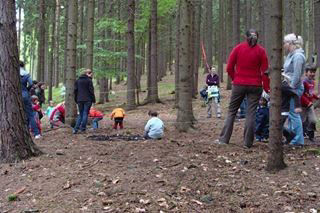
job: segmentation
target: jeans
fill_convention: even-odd
[[[74,128],[74,130],[76,133],[79,129],[79,127],[81,131],[85,131],[88,119],[88,115],[92,104],[92,102],[78,102],[78,106],[79,114],[77,119],[76,124]]]
[[[93,129],[98,129],[98,122],[104,118],[100,117],[96,117],[98,118],[94,118],[92,121],[92,125]]]
[[[216,116],[218,117],[221,116],[221,109],[220,104],[218,98],[209,98],[209,99],[207,103],[208,107],[207,112],[209,117],[210,116],[211,118],[212,110],[212,103],[213,103]]]
[[[294,110],[295,108],[294,99],[291,99],[290,102],[290,109],[288,118],[289,120],[289,129],[293,132],[295,132],[296,136],[292,139],[291,144],[296,145],[303,145],[304,143],[303,129],[301,117],[299,113],[295,113]],[[303,93],[304,89],[303,84],[296,89],[295,90],[298,96],[301,97]]]
[[[247,106],[248,105],[247,101],[247,97],[245,97],[242,102],[240,106],[240,111],[239,116],[241,117],[245,117],[246,116]]]
[[[232,134],[234,122],[237,112],[244,98],[246,97],[248,102],[247,112],[244,131],[244,145],[248,147],[252,146],[254,139],[254,135],[255,119],[256,111],[262,92],[262,87],[251,86],[233,85],[232,88],[232,92],[229,105],[228,114],[226,119],[224,123],[224,126],[220,134],[219,142],[228,144]]]
[[[29,95],[24,92],[22,92],[23,99],[23,103],[24,109],[26,116],[27,120],[27,124],[28,128],[31,127],[31,131],[35,134],[33,135],[36,136],[40,134],[40,132],[37,126],[35,119],[34,113],[35,113],[32,108],[31,99]]]

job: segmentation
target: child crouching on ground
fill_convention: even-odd
[[[50,116],[55,107],[54,104],[54,102],[53,101],[49,101],[49,104],[47,110],[46,109],[45,113],[48,118],[50,118]]]
[[[161,139],[163,136],[164,129],[164,125],[162,121],[157,117],[158,115],[159,114],[155,111],[150,111],[149,110],[148,115],[152,117],[151,118],[147,123],[145,127],[144,136],[147,139]]]
[[[113,130],[114,129],[118,130],[117,129],[118,124],[121,130],[122,128],[123,130],[123,122],[125,115],[125,111],[121,108],[117,108],[113,110],[111,114],[111,120],[115,119],[114,120]]]
[[[256,112],[256,127],[255,129],[256,141],[263,142],[267,141],[269,136],[269,112],[268,101],[266,97],[261,97],[260,102],[259,100],[259,105]]]
[[[104,114],[100,111],[92,107],[91,107],[89,112],[89,116],[92,120],[92,126],[93,130],[94,130],[98,129],[99,125],[98,122],[103,119]]]
[[[50,124],[51,128],[64,126],[65,120],[65,104],[63,101],[62,103],[56,106],[52,112],[50,116]]]

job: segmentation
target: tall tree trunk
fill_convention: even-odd
[[[313,3],[314,0],[309,0],[308,3],[309,4],[308,11],[309,16],[308,17],[308,52],[307,50],[308,56],[308,62],[311,63],[312,61],[312,56],[314,52],[314,18],[313,20],[314,16]]]
[[[182,0],[179,0],[178,6],[178,10],[176,16],[176,28],[175,26],[176,32],[176,44],[175,61],[175,106],[178,107],[179,97],[179,67],[180,61],[179,62],[180,55],[179,49],[180,51],[180,8],[181,4],[180,1]]]
[[[60,0],[56,0],[56,7],[55,11],[56,15],[55,24],[55,38],[54,57],[54,63],[55,83],[55,87],[58,88],[59,86],[59,76],[60,70],[59,63],[60,65],[59,54],[60,44],[59,40],[60,35],[59,30],[60,32]]]
[[[74,99],[74,85],[76,78],[76,65],[77,55],[76,51],[77,37],[77,28],[78,6],[78,0],[69,0],[68,13],[69,14],[68,21],[68,27],[67,58],[67,62],[66,85],[66,93],[65,100],[66,110],[66,114],[65,119],[66,123],[72,126],[75,124],[76,114],[77,116],[77,111]]]
[[[128,0],[128,16],[129,14],[128,21],[128,33],[127,37],[128,41],[128,66],[127,64],[128,69],[127,88],[127,109],[130,110],[136,108],[136,104],[135,91],[136,87],[135,68],[135,40],[134,27],[135,17],[134,19],[135,13],[135,0]]]
[[[293,10],[294,4],[294,0],[285,0],[283,1],[284,15],[283,13],[284,19],[284,33],[286,34],[293,33],[294,31],[293,23],[294,19],[294,8]]]
[[[317,57],[316,62],[318,67],[320,67],[320,0],[314,0],[314,29],[315,35],[314,33],[315,43],[315,52],[317,53]]]
[[[157,1],[159,0],[151,0],[151,30],[150,28],[151,34],[151,44],[150,65],[151,70],[150,75],[150,87],[148,87],[148,94],[149,100],[147,100],[151,103],[154,103],[159,102],[158,91],[158,78],[157,80],[158,74],[158,68],[157,57],[158,52],[157,47]]]
[[[99,104],[104,104],[106,100],[106,96],[108,88],[106,87],[107,83],[107,79],[104,77],[100,77],[98,81],[99,85]],[[99,20],[100,22],[103,18],[105,14],[105,0],[99,0],[98,3],[98,14]],[[106,35],[105,30],[101,30],[101,32],[99,32],[101,41],[99,45],[99,48],[103,49],[106,47],[105,43]],[[98,63],[101,70],[105,69],[106,67],[106,63],[104,63],[104,61],[103,57],[99,57],[97,61],[99,61]],[[81,21],[78,23],[81,24]],[[81,56],[80,59],[81,61]]]
[[[193,115],[192,102],[192,88],[189,86],[192,80],[191,71],[192,67],[191,66],[191,59],[194,55],[190,55],[190,48],[194,48],[190,46],[191,26],[190,26],[192,15],[190,13],[193,6],[191,0],[180,0],[180,30],[179,28],[180,33],[179,68],[180,73],[179,74],[179,95],[178,108],[177,123],[176,125],[179,131],[187,131],[192,126],[194,119]]]
[[[65,17],[64,24],[64,32],[65,30],[64,37],[64,55],[64,59],[63,76],[63,81],[64,85],[66,84],[66,80],[67,66],[67,58],[68,36],[68,23],[69,15],[68,11],[69,5],[69,0],[65,1],[65,10],[64,19]]]
[[[194,72],[193,70],[194,76],[193,96],[194,98],[198,93],[198,77],[200,62],[200,40],[201,22],[201,0],[199,1],[195,1],[194,5],[195,7],[195,38],[194,57]]]
[[[50,50],[49,57],[48,78],[48,101],[51,101],[52,99],[52,89],[53,85],[54,67],[54,62],[55,42],[55,29],[56,29],[55,25],[56,19],[56,15],[55,10],[52,10],[51,19],[52,26],[51,29],[51,37]],[[49,34],[49,29],[48,32]],[[55,6],[54,8],[56,8]]]
[[[204,37],[206,42],[205,41],[205,46],[207,57],[207,62],[209,66],[212,66],[213,64],[213,51],[212,47],[213,35],[213,29],[212,31],[213,25],[213,20],[212,9],[213,5],[212,0],[206,0],[205,4],[205,8],[206,12],[205,13],[205,27],[206,25],[205,33]]]
[[[0,51],[0,112],[0,163],[15,163],[18,161],[40,154],[40,151],[33,142],[26,124],[26,118],[23,110],[23,106],[20,82],[19,69],[19,59],[17,41],[16,23],[15,0],[7,0],[5,1],[0,1]]]
[[[247,16],[246,29],[244,30],[247,30],[251,28],[252,28],[252,3],[251,1],[253,0],[246,0],[246,10]],[[229,1],[231,4],[230,0]],[[232,9],[232,6],[231,7]]]
[[[219,38],[219,56],[218,71],[221,83],[222,81],[223,83],[223,66],[225,57],[224,56],[224,52],[226,48],[225,45],[226,36],[225,33],[225,27],[224,20],[225,22],[224,12],[225,14],[224,8],[225,0],[219,0],[219,25],[220,31]]]
[[[233,1],[233,5],[232,6],[233,12],[232,16],[233,18],[233,22],[232,27],[233,25],[233,46],[235,46],[240,43],[240,2],[237,0],[231,0]]]
[[[227,50],[226,54],[228,58],[233,48],[233,7],[232,0],[228,0],[227,3],[228,3],[227,8],[227,18],[226,22],[227,22],[226,28],[227,32]],[[232,86],[231,82],[231,78],[228,75],[227,84],[227,90],[231,90]],[[248,18],[250,21],[250,25],[247,26],[251,26],[251,11],[250,14],[248,12]],[[247,0],[247,3],[251,1],[249,0]],[[251,9],[251,4],[250,7]],[[248,5],[247,6],[248,8]]]
[[[18,4],[18,51],[20,52],[21,36],[21,21],[22,23],[21,14],[21,4]]]
[[[88,15],[87,26],[87,49],[86,64],[86,68],[93,70],[93,50],[94,32],[94,16],[95,4],[95,0],[88,0],[88,12],[87,17]]]
[[[38,37],[38,56],[37,75],[37,80],[40,81],[44,81],[44,77],[45,61],[45,36],[46,32],[45,28],[46,18],[46,9],[45,0],[39,0],[39,9],[40,15],[38,23],[39,30]]]
[[[282,132],[281,119],[281,79],[282,57],[282,6],[282,2],[278,0],[269,0],[270,8],[271,25],[269,26],[269,30],[270,34],[269,39],[272,39],[271,66],[270,74],[271,76],[271,101],[270,116],[270,120],[269,153],[268,161],[266,169],[270,171],[280,170],[286,167],[286,165],[284,162],[283,150],[282,139]]]
[[[84,18],[84,0],[80,0],[82,1],[79,1],[79,13],[78,30],[78,44],[81,45],[83,44],[83,36]],[[83,52],[81,48],[78,51],[78,64],[77,64],[79,68],[83,68]]]

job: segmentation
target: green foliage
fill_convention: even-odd
[[[13,202],[11,201],[16,201],[18,198],[19,197],[15,194],[12,194],[8,195],[7,199],[8,197],[8,201]]]

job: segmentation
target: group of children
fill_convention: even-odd
[[[164,123],[157,117],[158,113],[155,111],[149,111],[148,115],[152,118],[147,122],[147,123],[144,129],[144,137],[147,139],[162,139],[164,132]],[[64,126],[65,122],[65,106],[64,102],[61,103],[55,106],[53,101],[50,101],[47,109],[44,114],[49,118],[50,128],[60,127]],[[114,120],[113,129],[117,130],[119,125],[119,130],[124,128],[123,124],[125,116],[125,111],[121,108],[115,108],[112,112],[110,116],[111,120]],[[92,130],[95,130],[99,128],[99,122],[103,119],[104,115],[102,112],[91,106],[89,113],[89,118],[92,122]],[[32,96],[32,107],[35,112],[35,119],[41,134],[41,120],[44,115],[41,109],[38,98],[37,96]]]
[[[310,141],[314,141],[314,133],[316,130],[316,119],[315,109],[319,104],[320,95],[316,95],[314,90],[315,86],[314,77],[315,79],[316,66],[312,65],[307,65],[305,71],[305,77],[303,81],[304,89],[303,95],[299,99],[299,96],[293,92],[290,86],[286,84],[286,79],[281,86],[282,93],[283,98],[282,103],[282,115],[289,111],[290,99],[293,99],[296,107],[295,111],[300,113],[302,120],[303,124],[304,136],[308,137]],[[219,76],[215,71],[215,67],[208,68],[209,72],[206,78],[206,85],[200,92],[201,97],[204,99],[208,107],[207,113],[209,119],[211,116],[211,105],[213,102],[217,118],[221,117],[220,101],[219,82]],[[255,131],[256,141],[263,142],[268,141],[269,135],[269,102],[270,98],[267,93],[263,92],[256,111]],[[287,128],[284,128],[284,137],[288,133],[286,132]]]

